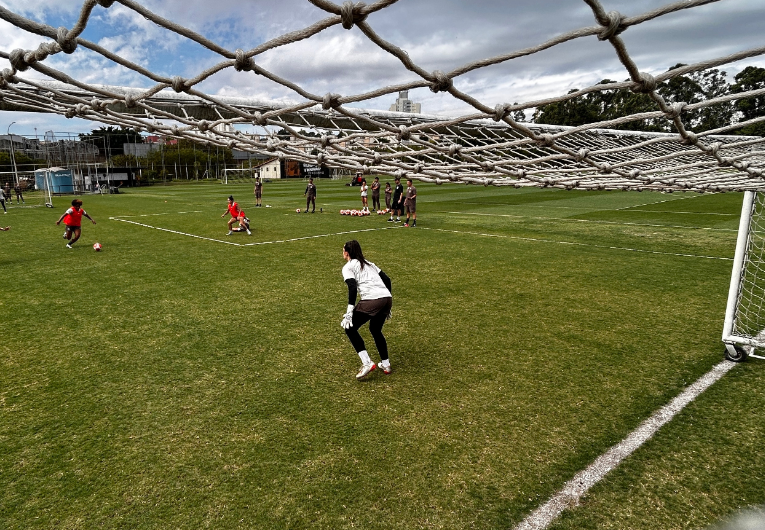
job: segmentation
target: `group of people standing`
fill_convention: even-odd
[[[4,187],[0,188],[0,206],[1,204],[5,214],[7,214],[6,201],[10,204],[12,203],[12,199],[10,183],[6,182]],[[23,191],[20,184],[16,184],[14,189],[16,196],[17,204],[25,203],[23,195]]]
[[[417,192],[411,179],[407,179],[407,186],[406,190],[401,183],[401,178],[395,177],[395,187],[392,189],[390,183],[386,183],[384,191],[385,197],[386,209],[390,211],[390,217],[387,222],[401,222],[401,215],[406,215],[405,227],[416,227],[416,202]],[[380,194],[381,184],[378,177],[375,177],[371,186],[372,196],[372,210],[380,210]],[[368,199],[368,193],[369,187],[364,177],[361,181],[361,189],[362,211],[369,212]]]

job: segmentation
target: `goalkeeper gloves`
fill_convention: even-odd
[[[350,304],[347,306],[347,310],[340,324],[344,329],[349,329],[352,325],[354,305]]]

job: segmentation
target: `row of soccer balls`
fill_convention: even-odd
[[[359,216],[366,216],[371,215],[372,212],[368,210],[358,210],[352,209],[350,210],[340,210],[340,215]],[[382,215],[390,213],[390,209],[385,209],[383,210],[378,210],[375,212],[379,215]]]

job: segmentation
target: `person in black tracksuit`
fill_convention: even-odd
[[[400,222],[400,216],[403,212],[404,208],[404,189],[400,182],[400,178],[396,176],[395,181],[395,186],[393,196],[393,203],[391,212],[391,216],[388,222],[394,222],[394,212],[396,215],[395,222]]]

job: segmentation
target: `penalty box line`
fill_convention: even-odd
[[[546,503],[535,510],[523,521],[514,530],[545,530],[564,510],[577,506],[582,496],[625,459],[646,442],[663,426],[736,365],[736,363],[726,360],[717,365],[691,385],[669,403],[657,411],[620,442],[601,455],[591,464],[568,481],[561,490],[550,498]]]
[[[468,212],[446,212],[452,215],[480,216],[489,217],[500,217],[539,220],[557,222],[587,223],[598,224],[624,226],[630,226],[656,228],[699,230],[716,231],[737,232],[737,229],[731,229],[708,227],[702,227],[679,225],[652,224],[648,223],[624,222],[569,218],[534,216],[530,216],[511,214],[503,214]],[[654,213],[654,211],[648,210],[633,210],[639,212],[645,212]],[[692,212],[666,212],[669,213],[694,213]],[[729,214],[719,214],[723,216]]]
[[[183,232],[155,226],[116,217],[110,217],[109,219],[161,231],[183,236],[215,242],[240,247],[246,247],[284,243],[327,237],[350,234],[375,231],[399,229],[399,226],[361,229],[332,233],[307,236],[279,240],[255,242],[251,243],[237,243],[232,241],[216,239]]]
[[[680,257],[729,261],[733,258],[687,254],[656,251],[623,247],[590,244],[586,243],[563,241],[559,241],[536,238],[525,237],[462,231],[446,229],[440,229],[423,227],[417,229],[436,231],[459,234],[473,235],[487,237],[501,238],[524,241],[568,245],[631,252]]]

